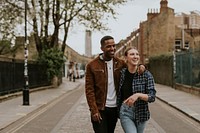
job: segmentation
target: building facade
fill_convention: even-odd
[[[132,46],[136,47],[139,51],[141,55],[141,63],[148,63],[149,58],[153,56],[157,56],[163,54],[172,54],[173,51],[179,51],[193,49],[199,49],[200,47],[200,26],[199,28],[200,22],[200,16],[198,11],[194,11],[190,14],[186,14],[182,13],[181,15],[178,15],[174,13],[174,9],[168,7],[168,1],[166,0],[161,0],[160,3],[160,9],[149,9],[147,15],[147,20],[140,23],[140,24],[139,28],[131,33],[125,40],[121,40],[117,45],[117,49],[121,49],[116,52],[117,56],[122,56],[126,47],[131,46]]]

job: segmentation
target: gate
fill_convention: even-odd
[[[183,84],[191,86],[200,87],[200,51],[194,51],[188,50],[190,51],[186,51],[176,52],[175,55],[175,72],[174,70],[175,76],[175,82],[181,84]]]

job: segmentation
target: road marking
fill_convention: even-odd
[[[83,93],[82,95],[77,101],[70,109],[65,115],[58,123],[51,132],[52,133],[57,133],[58,131],[61,127],[64,122],[70,117],[73,112],[77,107],[79,103],[80,103],[84,96]]]
[[[152,118],[148,121],[151,123],[152,123],[155,128],[158,132],[159,133],[166,133],[162,127]]]
[[[67,92],[63,94],[55,99],[54,99],[40,108],[41,109],[37,109],[39,110],[35,112],[26,118],[24,119],[26,120],[24,120],[18,124],[14,125],[16,126],[6,132],[7,133],[14,133],[18,131],[20,129],[25,125],[34,119],[38,116],[45,112],[46,111],[50,108],[57,104],[57,103],[63,99],[67,96],[71,94],[72,93],[74,92],[72,91],[68,91],[70,92]],[[79,86],[78,89],[80,88]]]

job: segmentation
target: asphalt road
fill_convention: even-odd
[[[84,94],[84,82],[78,88],[71,90],[57,98],[31,113],[14,123],[7,127],[0,132],[4,133],[93,133],[90,121],[89,112]],[[150,104],[151,117],[145,130],[145,133],[200,133],[200,124],[168,105],[162,102],[157,99],[156,102]],[[119,121],[116,128],[116,133],[121,133],[123,132],[121,128]]]
[[[66,114],[70,114],[70,112],[76,105],[76,104],[79,100],[83,94],[83,86],[78,86],[80,87],[67,93],[57,98],[53,101],[33,112],[22,119],[12,124],[2,131],[2,132],[9,133],[50,133],[60,121]]]

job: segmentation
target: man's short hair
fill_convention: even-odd
[[[105,36],[100,40],[101,47],[102,46],[104,45],[106,40],[113,39],[115,39],[111,36],[107,36],[109,35]]]

